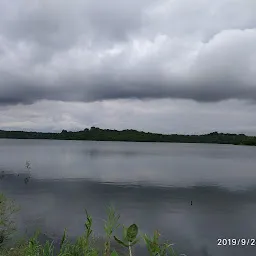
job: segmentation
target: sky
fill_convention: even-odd
[[[169,133],[200,134],[214,131],[251,134],[256,136],[256,0],[248,0],[110,0],[106,1],[92,0],[1,0],[0,5],[0,129],[7,130],[58,131],[64,130],[80,130],[93,126],[112,129],[134,129],[153,132]]]

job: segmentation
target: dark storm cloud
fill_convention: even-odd
[[[228,82],[222,84],[226,86],[221,86],[214,84],[206,83],[199,85],[194,85],[193,89],[189,90],[185,87],[179,86],[178,83],[175,85],[167,85],[159,84],[159,82],[152,83],[152,81],[144,82],[139,81],[132,84],[131,83],[123,82],[118,83],[107,81],[97,83],[97,86],[93,87],[94,83],[87,85],[79,82],[75,83],[75,78],[72,82],[73,86],[60,86],[56,88],[41,86],[35,86],[27,84],[18,80],[15,84],[9,84],[7,90],[0,90],[0,105],[25,104],[31,104],[39,100],[75,101],[88,102],[115,99],[161,99],[168,98],[191,99],[200,102],[211,102],[220,101],[228,99],[241,99],[256,100],[256,88],[243,88],[229,83],[230,87],[227,86]],[[119,87],[121,83],[123,87]]]
[[[0,76],[0,105],[30,104],[42,100],[71,101],[91,102],[112,99],[154,99],[171,98],[190,99],[200,102],[211,102],[234,99],[256,100],[256,7],[253,1],[237,1],[231,6],[229,0],[212,2],[197,0],[191,8],[188,0],[155,2],[150,0],[130,1],[111,0],[106,6],[96,1],[82,1],[78,0],[68,3],[57,1],[3,1],[0,5]],[[208,8],[199,12],[207,4]]]

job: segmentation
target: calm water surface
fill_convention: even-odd
[[[0,172],[4,171],[5,177],[0,180],[0,186],[1,190],[16,200],[22,208],[18,218],[20,230],[32,232],[38,227],[49,237],[60,238],[64,227],[68,229],[70,237],[74,237],[82,233],[85,218],[84,211],[85,207],[93,215],[96,234],[102,235],[102,220],[105,216],[106,205],[113,204],[121,215],[121,221],[126,225],[136,222],[139,226],[142,232],[152,233],[154,229],[159,229],[164,237],[175,243],[175,247],[178,252],[193,256],[218,255],[218,256],[255,255],[256,251],[256,246],[234,247],[217,247],[217,238],[256,238],[256,147],[235,146],[229,145],[142,143],[108,142],[28,140],[9,140],[1,139],[0,144]],[[32,179],[27,185],[23,181],[28,174],[25,167],[26,161],[30,161]]]

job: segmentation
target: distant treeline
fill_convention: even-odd
[[[174,134],[168,135],[153,133],[149,133],[140,131],[132,130],[126,130],[118,131],[116,130],[102,129],[95,127],[91,127],[90,129],[86,129],[82,131],[73,132],[64,130],[59,133],[26,132],[22,131],[6,131],[0,130],[0,138],[27,139],[40,139],[63,140],[83,140],[106,141],[122,141],[145,142],[166,142],[189,143],[207,143],[224,144],[247,145],[256,145],[256,137],[252,136],[247,136],[243,134],[237,134],[221,133],[215,132],[203,135],[184,135]]]

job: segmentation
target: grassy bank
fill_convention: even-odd
[[[160,235],[158,231],[155,231],[152,237],[145,234],[141,234],[137,225],[132,223],[128,228],[119,224],[120,215],[116,213],[113,207],[109,207],[107,210],[107,219],[103,222],[105,234],[103,241],[96,238],[92,228],[93,226],[93,220],[86,210],[85,215],[84,233],[72,242],[69,240],[67,231],[65,229],[61,240],[59,243],[55,243],[49,240],[43,243],[39,241],[39,232],[29,239],[24,239],[20,242],[13,245],[12,238],[15,231],[16,231],[14,217],[19,210],[13,201],[9,199],[2,194],[0,194],[0,256],[100,256],[119,256],[124,255],[135,256],[134,247],[142,243],[145,245],[150,256],[169,256],[177,255],[173,249],[172,244],[164,242],[160,239]],[[122,236],[117,236],[116,233],[121,229],[122,231]]]

